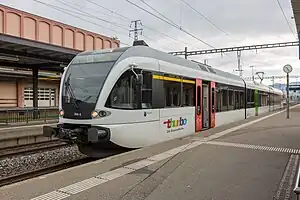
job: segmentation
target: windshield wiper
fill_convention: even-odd
[[[90,99],[90,98],[94,96],[91,95],[89,96],[82,101],[88,103],[86,101]]]
[[[78,109],[79,107],[76,101],[76,97],[75,96],[72,88],[70,84],[70,77],[71,73],[70,73],[67,79],[67,81],[65,81],[66,89],[70,95],[72,99],[71,101],[74,106]]]

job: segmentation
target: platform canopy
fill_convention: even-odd
[[[300,0],[291,0],[293,12],[296,26],[297,32],[298,33],[300,33]]]
[[[72,59],[75,56],[80,52],[79,50],[71,49],[63,47],[31,40],[29,40],[22,38],[8,35],[4,34],[0,34],[0,66],[7,66],[23,68],[29,68],[36,67],[42,70],[57,71],[61,71]]]

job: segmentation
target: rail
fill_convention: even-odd
[[[6,125],[19,123],[23,123],[40,122],[46,122],[52,120],[57,120],[58,118],[58,107],[40,107],[35,109],[33,108],[14,108],[0,109],[0,125]]]

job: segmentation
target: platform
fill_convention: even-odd
[[[101,199],[155,200],[159,199],[168,200],[190,200],[194,199],[215,200],[245,200],[296,199],[293,190],[298,168],[300,148],[300,105],[291,107],[290,119],[286,119],[286,113],[282,111],[265,116],[249,119],[244,123],[234,123],[232,127],[225,126],[210,130],[194,136],[182,139],[178,139],[90,163],[32,179],[0,188],[0,200],[7,200],[28,200],[59,200],[64,199],[68,200]]]
[[[16,126],[0,127],[0,149],[9,147],[13,147],[21,145],[31,144],[48,141],[51,140],[57,140],[57,138],[51,137],[53,138],[44,137],[43,134],[43,126],[48,125],[55,125],[58,123],[54,123],[57,121],[48,121],[48,123],[44,122],[45,123],[31,123],[29,124]]]

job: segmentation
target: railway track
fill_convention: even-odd
[[[59,148],[67,146],[70,146],[67,143],[56,140],[52,141],[48,141],[31,144],[28,144],[15,147],[9,147],[0,149],[0,160],[4,158],[21,155],[27,155],[44,151],[48,151]]]
[[[44,168],[37,170],[26,172],[24,173],[11,176],[8,176],[4,178],[0,179],[0,187],[18,182],[32,178],[46,174],[61,170],[75,166],[87,163],[93,161],[97,160],[96,158],[84,157],[82,158],[68,162],[50,166],[46,168]]]

